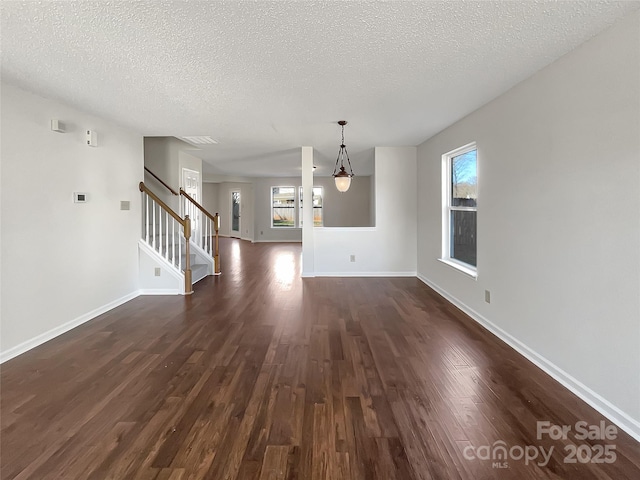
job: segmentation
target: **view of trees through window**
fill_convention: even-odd
[[[449,250],[448,257],[472,266],[477,267],[477,193],[478,189],[477,172],[477,151],[474,146],[465,150],[456,155],[455,153],[448,157],[450,177],[448,208]]]

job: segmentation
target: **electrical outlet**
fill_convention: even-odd
[[[489,290],[485,290],[485,302],[487,303],[491,303],[491,297],[490,299],[491,294]]]
[[[161,276],[161,267],[155,267],[155,276]]]
[[[350,262],[355,262],[356,260],[356,256],[354,255],[350,255]]]

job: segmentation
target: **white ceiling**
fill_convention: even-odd
[[[357,174],[369,172],[373,146],[417,145],[518,83],[640,6],[638,1],[435,1],[413,2],[281,1],[277,2],[203,1],[4,1],[2,5],[2,77],[7,81],[133,128],[144,136],[210,135],[220,143],[194,153],[207,162],[205,172],[238,175],[283,176],[300,174],[300,145],[314,146],[318,174],[331,174],[340,141],[339,119],[349,120],[344,137]]]

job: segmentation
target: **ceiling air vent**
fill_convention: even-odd
[[[185,141],[195,145],[211,145],[219,143],[211,137],[209,136],[183,136],[185,137],[180,137]]]

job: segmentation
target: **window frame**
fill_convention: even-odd
[[[452,166],[454,158],[476,150],[476,174],[478,177],[478,153],[477,144],[475,141],[455,149],[442,155],[442,249],[440,261],[477,280],[478,272],[477,264],[476,266],[466,263],[451,256],[451,217],[453,211],[469,211],[476,212],[476,221],[477,223],[478,201],[476,197],[476,207],[462,206],[455,206],[451,205],[452,191]],[[476,228],[476,258],[477,256],[477,226]],[[479,187],[479,180],[477,180],[477,190]],[[479,198],[479,189],[476,194]]]
[[[270,187],[270,196],[271,200],[270,207],[270,213],[271,219],[270,224],[270,228],[279,230],[284,229],[293,229],[298,228],[297,215],[297,207],[298,203],[297,190],[296,186],[292,185],[275,185]],[[293,206],[291,207],[293,214],[293,225],[282,226],[278,226],[274,225],[274,205],[274,188],[291,188],[293,191]]]

